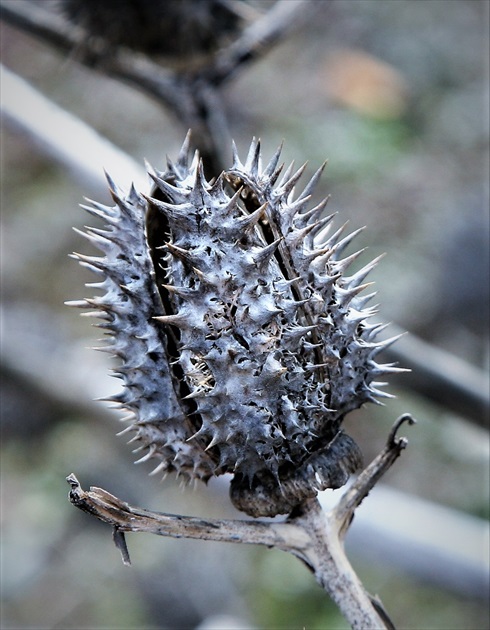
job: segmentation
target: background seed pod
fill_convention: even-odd
[[[224,37],[228,36],[238,28],[242,21],[239,9],[241,0],[230,2],[223,0],[136,0],[119,0],[115,2],[101,2],[97,0],[64,0],[60,5],[63,12],[71,21],[85,30],[88,36],[101,42],[108,48],[123,46],[149,54],[166,55],[186,58],[215,50],[222,42]]]
[[[86,210],[108,222],[107,230],[88,229],[86,236],[106,254],[103,258],[75,255],[81,262],[104,277],[97,286],[105,295],[75,304],[95,308],[112,340],[108,350],[122,359],[118,372],[126,384],[122,393],[113,400],[132,413],[130,429],[137,432],[133,439],[149,450],[142,459],[159,458],[157,470],[205,480],[216,474],[234,473],[231,496],[236,507],[254,516],[286,513],[320,489],[341,487],[361,462],[360,452],[354,441],[342,432],[341,423],[346,413],[387,394],[379,390],[378,376],[400,369],[377,363],[375,357],[389,342],[375,342],[376,335],[384,326],[367,323],[376,311],[366,305],[373,294],[361,295],[369,285],[362,283],[376,260],[349,276],[345,272],[360,252],[342,258],[341,254],[359,231],[344,236],[344,227],[331,231],[334,215],[323,216],[326,200],[310,209],[310,197],[323,169],[319,169],[298,196],[293,191],[305,168],[292,172],[291,166],[281,178],[280,148],[266,166],[262,167],[259,143],[253,141],[244,164],[235,152],[232,166],[211,183],[205,180],[197,152],[190,162],[187,138],[176,163],[169,162],[167,171],[151,174],[156,186],[149,198],[133,189],[126,196],[110,182],[114,208],[94,204]]]

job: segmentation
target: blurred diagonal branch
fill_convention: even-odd
[[[275,3],[269,11],[244,28],[236,40],[210,58],[209,62],[197,70],[178,73],[163,67],[148,56],[136,55],[121,49],[102,55],[86,43],[86,34],[66,21],[61,14],[46,9],[41,2],[21,2],[5,0],[0,5],[2,19],[7,23],[41,40],[60,52],[69,55],[80,63],[132,86],[153,99],[173,113],[182,123],[185,129],[193,129],[193,142],[200,151],[205,167],[210,174],[219,173],[225,166],[225,147],[229,146],[230,134],[222,100],[216,93],[219,87],[236,74],[240,68],[261,56],[293,30],[303,25],[314,9],[323,4],[308,0],[281,0]]]
[[[145,189],[146,175],[138,163],[87,125],[49,100],[32,87],[6,69],[2,69],[2,114],[14,128],[22,130],[40,150],[68,169],[78,183],[81,177],[95,195],[106,189],[103,167],[108,168],[120,182],[138,182]],[[488,374],[460,358],[450,354],[411,334],[404,337],[384,352],[389,360],[411,369],[410,373],[404,374],[400,386],[410,388],[419,394],[483,427],[488,427],[488,416],[490,409],[490,390]],[[33,111],[43,112],[43,116],[35,117],[29,114]],[[50,120],[57,122],[49,125]]]

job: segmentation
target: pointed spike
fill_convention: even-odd
[[[182,398],[182,400],[192,400],[198,398],[202,398],[207,394],[206,390],[199,388]]]
[[[305,259],[310,261],[310,266],[319,266],[314,259],[323,259],[323,261],[328,260],[332,254],[332,250],[329,246],[318,249],[314,249],[313,251],[305,253],[304,256]]]
[[[396,396],[387,392],[382,391],[377,388],[372,386],[375,383],[371,383],[373,384],[369,387],[370,392],[379,398],[390,399],[394,399],[397,397]],[[383,384],[378,384],[379,387]],[[385,384],[382,385],[386,385],[386,382]]]
[[[197,192],[200,196],[203,191],[207,191],[209,187],[204,171],[204,167],[202,158],[200,158],[197,164],[197,167],[195,173],[195,179],[193,187],[194,192]]]
[[[246,216],[240,217],[237,221],[238,226],[246,233],[250,233],[264,215],[266,215],[266,211],[269,205],[268,202],[266,202],[256,210],[250,214]]]
[[[404,332],[392,337],[386,340],[376,343],[370,353],[370,358],[372,359],[378,354],[392,345],[402,337],[408,333]]]
[[[212,438],[210,442],[203,451],[207,451],[218,444],[223,442],[223,440],[219,437],[220,436],[216,433]]]
[[[128,445],[142,440],[142,437],[139,433],[137,434],[127,442]],[[144,448],[144,445],[143,447],[140,448]],[[135,452],[137,451],[132,451]]]
[[[199,430],[186,439],[186,442],[189,442],[199,437],[203,436],[207,434],[209,430],[206,426],[202,425]]]
[[[283,140],[276,150],[274,154],[265,168],[263,172],[263,175],[270,179],[276,171],[278,164],[283,148]]]
[[[345,279],[347,285],[353,287],[358,286],[373,269],[377,266],[381,259],[385,257],[384,253],[374,259],[359,270],[351,276]],[[365,248],[358,252],[356,256],[365,250]],[[352,258],[353,255],[343,260],[348,260]]]
[[[64,302],[65,305],[70,307],[79,308],[90,308],[90,304],[84,299],[80,300],[69,300]]]
[[[135,187],[134,182],[132,182],[130,188],[128,196],[128,201],[134,205],[136,205],[140,203],[140,197]]]
[[[294,159],[287,168],[275,190],[275,191],[278,197],[282,194],[281,190],[286,182],[289,180],[293,171],[295,164]]]
[[[149,451],[143,456],[134,462],[134,464],[139,464],[147,461],[151,459],[154,455],[156,451],[156,447],[153,445],[149,447]]]
[[[275,290],[281,293],[285,292],[288,288],[295,284],[300,278],[300,276],[296,276],[296,277],[286,280],[281,279],[274,282],[274,290]]]
[[[241,162],[239,156],[238,150],[235,142],[232,138],[232,156],[233,164],[232,168],[235,169],[240,167],[241,166]]]
[[[363,296],[358,296],[356,300],[356,309],[360,310],[361,309],[365,309],[366,313],[366,318],[371,317],[379,311],[377,310],[379,305],[375,305],[367,308],[364,306],[377,295],[376,291],[371,293]]]
[[[149,173],[150,177],[160,191],[164,193],[172,203],[181,203],[186,201],[186,196],[181,188],[175,186],[171,184],[165,179],[159,176]]]
[[[115,202],[119,207],[125,207],[124,198],[124,194],[122,190],[118,187],[108,172],[104,168],[104,173],[109,187],[109,191],[112,197]]]
[[[245,169],[251,174],[257,177],[260,167],[260,147],[261,143],[260,139],[256,140],[255,136],[251,142],[245,164]]]
[[[298,198],[301,199],[311,195],[314,191],[326,167],[329,160],[325,160],[321,166],[317,170],[312,177],[305,187],[303,191]]]
[[[113,207],[105,206],[89,199],[85,200],[92,205],[82,204],[78,204],[81,208],[93,216],[100,218],[105,221],[111,225],[117,224],[118,218],[117,214],[113,212]]]
[[[180,259],[190,263],[195,261],[195,257],[191,253],[190,251],[177,246],[169,242],[164,245],[167,250],[171,252],[171,254]]]
[[[353,298],[360,293],[375,283],[369,282],[354,287],[345,289],[341,287],[337,287],[336,291],[339,303],[344,306],[350,303]]]
[[[342,235],[349,223],[349,221],[347,221],[342,225],[324,242],[322,242],[322,245],[327,245],[333,248],[336,245],[339,238]]]
[[[224,189],[224,172],[222,172],[211,182],[207,182],[211,184],[209,190],[210,194],[214,196],[219,196],[223,193]]]
[[[374,361],[371,361],[372,366],[371,371],[376,375],[394,374],[411,372],[411,369],[408,368],[398,367],[395,363],[379,364]]]
[[[299,244],[303,243],[307,235],[311,233],[314,228],[314,223],[303,228],[292,229],[286,237],[286,241],[289,247],[293,247]]]
[[[149,476],[153,476],[164,470],[165,470],[168,468],[168,464],[166,461],[162,461],[162,462],[158,464],[154,470],[149,473]]]
[[[203,272],[199,269],[195,267],[192,267],[193,272],[196,274],[200,282],[209,286],[215,286],[215,283]]]
[[[190,206],[188,203],[184,210],[183,204],[176,205],[172,203],[168,203],[143,194],[143,198],[153,207],[160,211],[169,219],[175,221],[188,221],[189,217],[191,216],[187,210]]]
[[[363,248],[343,259],[339,260],[334,260],[332,267],[337,272],[343,273],[367,248]],[[352,276],[344,279],[346,283],[350,285],[350,280],[355,277],[356,273]],[[366,273],[363,277],[359,279],[359,282],[367,275],[368,271]],[[335,248],[333,248],[332,252],[335,253]]]
[[[183,143],[180,149],[177,159],[177,163],[180,167],[184,168],[188,168],[188,162],[190,153],[191,139],[192,133],[190,128],[187,133]]]
[[[158,316],[156,316],[151,319],[158,321],[167,325],[171,325],[184,328],[187,324],[187,318],[183,315],[179,313],[175,314]]]
[[[355,230],[345,237],[336,243],[333,248],[335,253],[335,258],[342,253],[342,252],[350,243],[356,236],[365,230],[365,226],[362,227]]]
[[[191,296],[194,296],[199,292],[194,289],[188,287],[171,285],[169,284],[162,284],[161,286],[170,293],[177,295],[184,298]]]
[[[241,197],[242,192],[244,187],[243,186],[239,186],[239,187],[229,200],[226,207],[227,211],[231,214],[238,207],[238,203]]]
[[[388,323],[384,324],[378,323],[379,324],[365,325],[361,336],[367,341],[371,340],[375,337],[381,332],[385,330],[390,324]]]
[[[312,236],[314,236],[323,230],[328,226],[329,226],[331,222],[336,215],[336,213],[331,214],[325,217],[319,218],[315,221],[314,218],[315,215],[312,216],[312,223],[313,227],[312,232]],[[322,204],[318,204],[317,208],[321,205]],[[322,210],[323,208],[325,204],[323,204]]]
[[[279,237],[269,245],[265,246],[258,252],[253,255],[253,259],[256,264],[260,266],[266,264],[272,257],[276,251],[280,243],[283,239],[283,237]]]
[[[305,162],[293,175],[289,177],[289,179],[279,186],[280,192],[281,196],[285,196],[289,195],[292,191],[294,187],[303,174],[309,162]]]
[[[332,225],[332,220],[337,216],[338,212],[334,212],[326,217],[325,225],[315,236],[315,243],[317,246],[321,246],[328,242],[330,232]],[[327,204],[330,197],[328,197],[319,204],[312,210],[315,210],[317,214],[316,215],[312,215],[311,220],[313,220],[314,216],[320,216],[323,210]]]

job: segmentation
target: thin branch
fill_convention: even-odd
[[[368,628],[389,628],[393,627],[380,602],[371,598],[362,585],[344,553],[342,542],[343,536],[356,508],[397,458],[408,442],[403,438],[396,440],[396,432],[404,421],[414,422],[409,416],[402,416],[396,423],[382,452],[363,472],[358,479],[344,495],[335,509],[328,513],[324,513],[317,499],[305,501],[284,521],[218,520],[166,514],[133,507],[101,488],[91,487],[89,491],[84,491],[73,472],[66,478],[70,486],[69,500],[76,507],[98,518],[113,527],[113,539],[126,565],[130,563],[124,532],[144,532],[162,536],[264,545],[288,552],[301,559],[311,570],[318,581],[338,606],[345,617],[355,629],[364,630]]]
[[[245,29],[239,37],[227,47],[218,52],[210,66],[201,72],[213,85],[220,85],[236,75],[237,71],[249,63],[264,55],[270,48],[288,35],[294,30],[298,30],[302,26],[310,19],[315,11],[326,8],[324,3],[319,3],[315,0],[278,0],[268,12]]]
[[[97,50],[86,44],[86,34],[79,28],[68,22],[60,14],[45,8],[42,3],[21,2],[4,0],[0,3],[1,17],[6,23],[27,33],[81,64],[132,85],[155,99],[175,112],[182,106],[181,90],[172,72],[166,70],[149,59],[123,50],[112,51],[101,55]]]
[[[317,580],[333,599],[353,628],[360,630],[389,627],[382,620],[344,554],[334,528],[330,526],[316,499],[303,505],[300,514],[283,522],[270,522],[239,520],[203,519],[192,517],[159,513],[133,507],[101,488],[91,487],[88,492],[82,489],[76,476],[72,473],[66,478],[71,487],[69,495],[70,502],[76,507],[96,517],[112,527],[114,543],[121,552],[124,564],[131,564],[124,536],[125,532],[144,532],[162,536],[262,545],[286,551],[301,559],[312,570]]]
[[[113,174],[115,179],[121,182],[134,183],[136,187],[144,192],[149,191],[149,179],[142,165],[115,146],[86,123],[47,98],[31,85],[0,64],[0,81],[2,88],[1,115],[10,126],[26,135],[32,143],[39,148],[42,153],[49,156],[69,171],[75,181],[82,187],[88,187],[92,194],[107,194],[107,182],[104,175],[104,169]],[[72,220],[67,213],[67,220]]]
[[[311,544],[306,550],[307,564],[315,575],[317,581],[329,595],[354,630],[368,630],[376,628],[395,630],[394,626],[379,599],[372,597],[365,589],[348,560],[344,550],[342,542],[338,535],[337,524],[331,514],[324,514],[317,499],[313,499],[304,503],[300,509],[300,514],[291,520],[296,524],[301,525],[311,538]]]
[[[401,453],[407,446],[408,442],[406,438],[397,438],[396,435],[400,427],[406,422],[411,425],[417,422],[408,414],[404,414],[395,423],[390,433],[385,447],[377,457],[362,471],[354,482],[350,487],[343,495],[337,505],[332,511],[332,517],[336,524],[339,533],[339,537],[343,539],[352,521],[356,509],[373,488],[380,479],[394,463]]]
[[[291,523],[279,522],[266,522],[246,520],[213,520],[154,512],[132,506],[100,488],[91,487],[89,491],[84,491],[73,473],[66,478],[71,487],[69,495],[70,502],[76,507],[95,516],[100,520],[123,532],[144,532],[167,537],[196,539],[264,545],[290,551],[294,550],[298,555],[304,554],[309,544],[309,538],[303,530]]]
[[[469,363],[463,359],[440,348],[410,333],[399,340],[383,352],[388,361],[394,361],[412,371],[403,375],[403,386],[411,388],[421,395],[487,429],[489,428],[490,408],[490,378],[488,372]],[[397,326],[390,326],[391,334],[398,334]]]

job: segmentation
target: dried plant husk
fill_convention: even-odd
[[[312,206],[310,198],[323,169],[318,170],[300,193],[294,191],[305,168],[281,170],[279,149],[263,168],[259,142],[253,141],[243,164],[235,149],[232,166],[211,182],[206,181],[198,154],[190,155],[188,137],[175,163],[169,160],[166,171],[151,173],[155,186],[148,197],[132,188],[125,194],[110,180],[113,208],[93,202],[85,209],[106,222],[106,229],[87,229],[86,237],[105,254],[93,257],[76,254],[77,259],[102,277],[94,285],[103,295],[74,303],[101,318],[110,343],[105,349],[120,358],[117,373],[125,388],[111,400],[129,412],[129,431],[144,454],[140,461],[158,459],[157,472],[174,473],[188,480],[232,473],[231,498],[236,507],[253,516],[272,516],[293,511],[294,507],[323,489],[340,487],[361,464],[360,449],[341,427],[346,413],[386,396],[378,377],[401,370],[391,364],[377,363],[377,354],[395,340],[376,341],[383,326],[369,321],[377,310],[367,305],[374,294],[365,292],[370,284],[363,284],[377,259],[349,275],[347,271],[360,252],[345,256],[344,251],[360,230],[345,235],[345,225],[335,231],[333,215],[325,215],[326,200]]]

